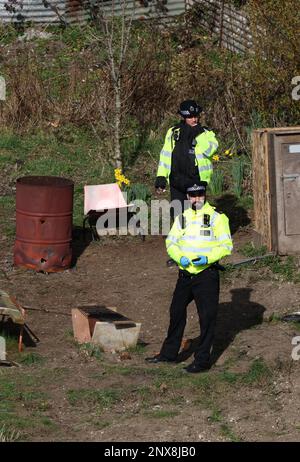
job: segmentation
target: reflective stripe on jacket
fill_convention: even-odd
[[[200,179],[209,183],[210,181],[213,170],[211,158],[218,148],[218,142],[213,131],[204,129],[204,132],[196,137],[195,155],[199,173]],[[175,141],[173,135],[173,127],[171,127],[166,134],[164,145],[161,151],[157,175],[166,177],[166,178],[169,183],[169,176],[171,171],[172,153],[175,145]]]
[[[169,255],[179,266],[179,268],[184,269],[193,274],[197,274],[227,255],[230,255],[233,248],[229,225],[229,221],[226,215],[216,212],[214,207],[206,202],[201,210],[194,211],[191,207],[183,213],[183,220],[181,216],[176,217],[175,221],[166,240],[166,247]],[[188,267],[183,267],[179,264],[181,256],[185,256],[191,260],[195,259],[199,256],[206,256],[208,260],[208,264],[203,266],[196,266],[191,263]],[[210,225],[204,225],[207,221]],[[206,217],[209,216],[209,221]]]

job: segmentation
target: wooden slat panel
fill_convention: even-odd
[[[252,161],[253,169],[253,188],[254,210],[254,224],[255,230],[261,237],[262,243],[267,246],[268,250],[272,250],[271,218],[271,201],[269,171],[269,135],[268,128],[264,130],[255,130],[252,137],[253,143]]]
[[[254,228],[260,237],[261,243],[265,244],[270,251],[277,250],[277,233],[275,219],[276,197],[273,198],[272,194],[275,190],[275,177],[271,173],[274,169],[275,162],[273,148],[273,136],[287,133],[292,134],[292,133],[299,134],[300,130],[299,126],[293,127],[279,127],[254,130],[252,136],[252,157],[253,179],[254,220]]]

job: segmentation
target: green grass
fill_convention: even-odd
[[[143,385],[133,389],[134,393],[138,395],[138,396],[142,398],[142,400],[146,400],[150,397],[153,392],[153,389],[150,387],[146,385]]]
[[[18,348],[18,338],[3,331],[0,332],[0,337],[3,337],[5,341],[5,346],[7,354],[8,353],[13,353],[17,352]]]
[[[31,366],[31,365],[40,364],[38,365],[44,364],[45,360],[45,358],[41,356],[41,355],[37,353],[32,352],[30,353],[21,353],[19,357],[18,358],[18,362],[24,365]]]
[[[248,385],[261,384],[270,382],[272,378],[273,374],[271,370],[264,360],[262,358],[258,358],[253,361],[247,373],[243,374],[242,378],[242,382]]]
[[[146,348],[147,347],[143,344],[138,343],[135,347],[130,347],[127,349],[126,350],[128,353],[133,354],[141,355],[145,353]]]
[[[41,420],[42,425],[50,429],[58,429],[58,425],[49,418],[47,417],[42,417]]]
[[[25,440],[27,435],[36,429],[40,430],[46,427],[54,429],[54,423],[52,426],[48,417],[43,414],[49,411],[50,405],[45,392],[36,389],[37,381],[33,379],[33,384],[30,389],[28,385],[32,377],[24,373],[11,375],[9,370],[7,377],[6,374],[0,375],[0,433],[2,430],[2,438],[16,438],[16,432],[18,432],[18,439]]]
[[[281,322],[281,317],[283,316],[276,313],[272,313],[272,314],[269,318],[269,322],[276,323]]]
[[[30,175],[41,175],[60,176],[69,178],[75,182],[74,193],[73,224],[81,227],[83,218],[83,188],[85,184],[94,184],[109,183],[114,181],[113,168],[107,163],[99,141],[88,131],[70,126],[64,126],[54,133],[37,131],[23,135],[19,135],[6,130],[0,132],[0,169],[6,167],[9,180],[13,184],[18,177]],[[14,236],[14,223],[10,223],[10,218],[15,216],[15,197],[11,196],[0,196],[0,223],[6,235]]]
[[[98,360],[102,360],[103,356],[103,352],[100,347],[94,344],[90,343],[85,343],[81,345],[77,345],[79,346],[79,351],[83,354],[89,357],[94,358]]]
[[[239,374],[238,373],[234,373],[227,371],[223,371],[225,372],[220,373],[218,378],[222,381],[229,384],[234,384],[238,382],[239,378]]]
[[[208,421],[211,423],[219,424],[219,427],[221,435],[231,442],[239,442],[240,438],[236,435],[227,422],[226,422],[221,410],[218,407],[214,401],[210,400],[209,399],[207,405],[210,410],[211,410],[211,414],[208,418]]]
[[[73,406],[80,406],[85,403],[98,405],[102,408],[109,407],[114,404],[120,401],[122,394],[122,390],[117,389],[108,388],[110,389],[95,390],[85,389],[71,390],[73,389],[67,391],[67,398],[69,402]]]
[[[101,421],[93,419],[91,422],[94,427],[99,430],[109,427],[111,424],[111,422],[107,421],[99,420]]]
[[[211,422],[218,423],[222,422],[222,415],[220,410],[214,407],[212,410],[212,414],[210,415],[209,420]]]
[[[12,196],[0,196],[0,224],[2,232],[1,234],[5,235],[6,237],[11,238],[15,236],[15,224],[14,219],[13,212],[15,208],[15,198]]]
[[[238,274],[253,268],[255,264],[255,270],[258,277],[260,276],[259,269],[267,268],[276,276],[275,279],[279,279],[283,281],[290,282],[295,284],[300,282],[300,273],[296,257],[292,256],[283,257],[272,255],[255,261],[251,261],[240,266],[235,266],[228,263],[225,264],[226,271],[221,274],[222,279],[226,280],[231,277],[231,273],[235,273],[238,277]],[[247,243],[239,249],[239,253],[250,258],[266,255],[267,250],[266,246],[256,247],[251,243]]]
[[[161,380],[163,382],[171,382],[186,377],[187,374],[185,374],[181,367],[175,367],[171,366],[169,367],[164,365],[161,367],[156,367],[143,368],[143,373],[147,376],[152,376],[156,378]]]
[[[139,368],[132,366],[123,366],[119,365],[115,366],[116,365],[111,365],[105,364],[104,366],[106,374],[111,374],[125,376],[136,376],[139,372]]]
[[[20,433],[14,428],[9,426],[3,425],[0,428],[0,443],[7,442],[15,442],[19,440],[20,438]]]
[[[292,282],[296,283],[300,282],[300,275],[298,266],[297,266],[295,257],[291,256],[282,259],[277,256],[275,257],[271,257],[267,259],[266,263],[273,273],[281,276],[284,281]]]
[[[238,252],[247,257],[251,257],[262,256],[266,254],[267,253],[267,249],[266,246],[263,246],[257,247],[251,242],[247,242],[247,243],[238,249]]]
[[[231,442],[240,442],[241,440],[234,432],[227,423],[222,423],[220,428],[221,432],[221,433],[225,438]]]

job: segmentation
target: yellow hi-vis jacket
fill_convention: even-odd
[[[211,159],[218,147],[218,142],[213,131],[205,129],[206,130],[195,138],[196,143],[195,150],[195,156],[201,181],[205,181],[209,184],[213,171]],[[160,157],[157,176],[162,176],[166,178],[169,183],[169,176],[171,172],[172,152],[175,146],[173,127],[171,127],[168,131],[165,138],[164,145],[160,153]],[[174,131],[180,130],[180,127]]]
[[[227,255],[230,255],[233,248],[229,225],[229,221],[226,215],[215,211],[215,209],[207,201],[201,209],[195,211],[191,208],[187,209],[183,214],[177,216],[171,229],[166,239],[166,247],[169,255],[178,265],[180,269],[184,269],[193,274],[199,273],[215,262]],[[191,260],[195,259],[199,256],[206,256],[208,260],[208,265],[196,266],[192,263],[186,267],[180,266],[180,260],[183,255]]]

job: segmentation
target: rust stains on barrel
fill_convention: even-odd
[[[16,186],[16,237],[14,249],[14,265],[23,266],[37,271],[52,272],[61,271],[70,267],[72,256],[72,223],[74,183],[69,179],[51,176],[26,176],[18,179]]]

